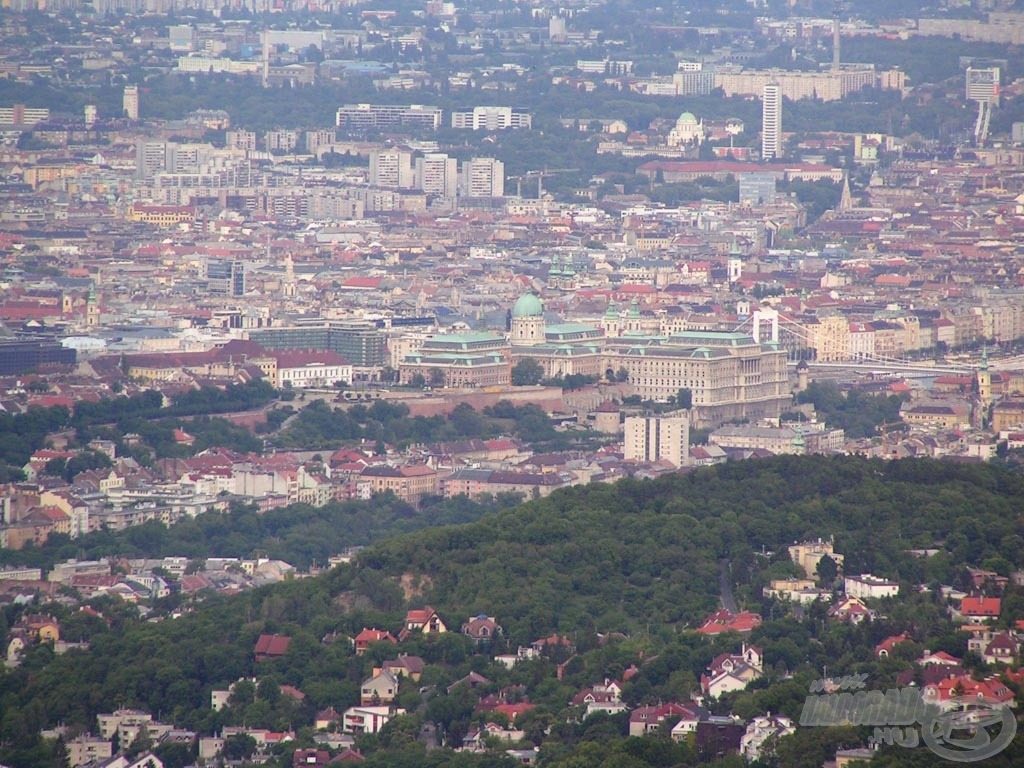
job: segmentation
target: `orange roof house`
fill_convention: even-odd
[[[399,640],[404,640],[414,632],[420,632],[424,634],[440,634],[448,631],[443,621],[434,609],[426,605],[423,609],[408,610],[404,626],[399,635]]]
[[[712,636],[731,631],[742,633],[748,633],[762,624],[762,617],[756,613],[748,612],[742,612],[734,614],[727,610],[723,609],[710,615],[696,631],[701,634]]]
[[[875,655],[880,658],[891,656],[892,652],[896,645],[907,642],[912,642],[910,636],[905,633],[901,633],[898,635],[890,636],[885,639],[875,647]]]
[[[281,657],[285,655],[287,651],[291,641],[290,637],[275,634],[264,634],[259,636],[254,650],[255,654],[255,660],[258,662]]]
[[[962,599],[960,611],[963,616],[973,621],[985,621],[999,617],[1001,610],[1001,598],[974,596],[969,596]]]
[[[364,655],[371,643],[384,641],[393,643],[397,643],[396,639],[389,631],[372,628],[364,628],[353,640],[356,655]]]

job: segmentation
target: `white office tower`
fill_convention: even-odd
[[[685,410],[658,416],[628,416],[625,421],[624,458],[628,461],[651,462],[662,460],[670,462],[679,468],[689,464],[689,413]]]
[[[508,106],[478,106],[469,111],[461,111],[451,112],[451,126],[456,129],[479,130],[498,130],[518,128],[530,128],[532,124],[532,116],[528,112]]]
[[[774,160],[782,155],[782,96],[780,86],[776,83],[771,83],[764,86],[763,91],[762,118],[762,148],[761,152],[762,160]]]
[[[460,181],[460,195],[467,197],[485,198],[504,197],[504,166],[501,161],[491,158],[474,158],[463,163]]]
[[[134,85],[128,85],[124,87],[123,100],[123,110],[127,118],[131,120],[139,120],[139,97],[138,86]]]
[[[429,153],[416,159],[416,186],[426,194],[438,196],[444,198],[454,198],[457,193],[457,182],[458,178],[457,159],[442,153]]]
[[[412,153],[395,149],[373,151],[370,155],[369,180],[370,186],[397,189],[410,189],[414,187],[415,179],[412,161]]]
[[[86,128],[90,129],[94,127],[97,121],[98,112],[96,105],[91,104],[84,106],[84,120]]]

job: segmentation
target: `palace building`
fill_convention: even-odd
[[[511,310],[509,324],[511,351],[513,362],[528,358],[535,360],[543,369],[545,378],[574,375],[603,376],[602,351],[603,332],[598,328],[579,323],[563,323],[548,325],[544,316],[543,305],[535,295],[528,293],[519,298]]]
[[[748,334],[732,332],[690,331],[667,336],[622,336],[606,340],[605,353],[606,371],[626,370],[629,381],[642,398],[663,402],[676,396],[681,388],[692,392],[692,420],[695,428],[714,427],[729,421],[778,417],[791,401],[786,351],[776,343],[758,343]]]
[[[615,378],[623,369],[640,398],[664,402],[676,397],[681,389],[688,389],[692,396],[691,420],[694,428],[715,427],[730,421],[778,417],[791,401],[786,351],[776,342],[759,343],[749,334],[736,332],[688,331],[665,335],[646,322],[635,301],[624,311],[613,305],[597,327],[575,322],[547,324],[542,301],[530,292],[518,298],[507,317],[508,338],[492,333],[461,333],[440,335],[424,340],[420,348],[406,355],[398,367],[401,383],[411,383],[418,373],[428,385],[451,387],[510,386],[512,366],[521,359],[532,359],[542,367],[544,378],[578,375]]]
[[[453,387],[509,386],[511,378],[511,366],[508,343],[504,337],[489,333],[455,333],[441,335],[425,340],[420,348],[406,357],[399,367],[399,377],[402,384],[410,384],[417,374],[422,375],[425,382],[436,386]]]

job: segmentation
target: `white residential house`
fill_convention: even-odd
[[[880,598],[897,596],[900,585],[896,582],[890,581],[868,574],[862,574],[854,576],[845,576],[844,581],[844,589],[847,596],[863,599],[868,598]]]
[[[390,704],[398,696],[399,682],[397,677],[387,670],[377,669],[373,676],[364,681],[361,686],[360,696],[361,704],[368,705]]]
[[[377,733],[395,716],[405,714],[405,710],[393,708],[389,706],[360,706],[348,708],[343,715],[342,726],[343,732],[354,734]]]
[[[726,693],[745,689],[748,684],[763,675],[763,656],[760,648],[743,644],[740,654],[721,654],[712,661],[708,668],[708,673],[701,676],[701,688],[706,695],[717,698]]]
[[[794,722],[787,717],[769,714],[753,718],[748,725],[745,733],[740,742],[740,754],[748,761],[758,761],[762,756],[762,750],[768,740],[773,738],[777,739],[795,733]]]

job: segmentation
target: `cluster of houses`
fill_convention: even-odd
[[[95,441],[85,448],[107,454],[113,466],[79,472],[69,482],[44,472],[49,461],[74,459],[82,450],[47,448],[35,451],[23,469],[28,480],[0,487],[0,546],[14,550],[45,544],[51,534],[64,534],[74,538],[100,529],[119,531],[155,520],[168,526],[205,512],[226,510],[232,498],[255,504],[261,512],[297,503],[322,506],[335,501],[365,499],[388,492],[416,506],[426,497],[466,495],[475,498],[515,492],[525,498],[545,497],[557,489],[586,482],[615,480],[637,470],[623,464],[622,456],[609,451],[534,454],[515,441],[505,438],[418,446],[400,455],[390,452],[379,456],[376,444],[355,445],[325,454],[282,452],[266,456],[243,454],[224,448],[211,448],[189,458],[161,458],[147,468],[130,457],[116,455],[116,446],[108,441]],[[195,438],[178,428],[175,439],[187,442]]]
[[[950,617],[968,637],[964,651],[1000,671],[979,680],[969,672],[963,660],[945,651],[926,650],[912,660],[914,668],[901,674],[896,681],[901,685],[920,685],[923,700],[941,706],[960,696],[978,696],[1015,706],[1014,694],[1006,684],[1007,680],[1018,684],[1024,680],[1024,668],[1015,668],[1024,648],[1024,619],[1006,624],[1001,595],[1011,578],[984,569],[968,567],[969,591],[965,592],[949,586],[940,586]],[[834,598],[832,589],[819,589],[814,579],[774,579],[764,590],[765,596],[779,598],[798,607],[817,600],[831,601],[827,614],[830,620],[855,624],[881,618],[873,603],[876,599],[895,597],[900,589],[899,583],[867,574],[844,576],[842,583],[842,594]],[[829,557],[841,568],[844,556],[834,552],[831,543],[820,539],[790,546],[790,555],[808,576],[815,575],[820,558]],[[912,634],[905,632],[884,638],[874,649],[875,656],[881,660],[902,652],[899,647],[916,642]],[[916,550],[914,554],[927,557],[935,554],[935,550]],[[746,684],[726,678],[734,691]],[[747,671],[747,681],[757,678]],[[740,658],[737,668],[744,669]]]
[[[745,723],[733,716],[714,715],[701,702],[676,702],[631,708],[622,700],[623,682],[607,679],[580,690],[568,703],[582,718],[600,712],[611,714],[629,711],[629,735],[642,736],[664,732],[677,741],[688,741],[706,760],[738,751],[756,760],[761,745],[771,736],[792,732],[793,724],[784,717],[768,715]],[[371,674],[360,685],[360,702],[340,712],[331,706],[317,712],[314,724],[321,747],[295,750],[295,765],[320,766],[363,759],[354,744],[357,736],[379,732],[387,723],[406,712],[396,704],[403,679],[417,684],[427,663],[419,656],[399,653],[374,667]],[[483,724],[468,730],[457,749],[476,752],[501,747],[519,763],[532,764],[538,755],[534,747],[523,748],[527,735],[518,725],[519,717],[534,709],[524,686],[511,685],[479,696],[473,711],[483,719]],[[723,654],[714,660],[702,680],[703,695],[712,698],[740,688],[761,675],[761,649],[744,644],[739,654]],[[365,628],[351,639],[355,654],[364,655],[376,644],[397,644],[418,632],[430,636],[450,631],[436,611],[428,606],[410,611],[396,635],[385,629]],[[494,659],[508,666],[545,655],[566,660],[557,666],[559,675],[577,650],[570,638],[556,634],[518,648],[517,653],[498,656]],[[261,751],[294,737],[294,732],[274,733],[261,728],[224,728],[218,736],[198,737],[200,760],[216,759],[229,737],[242,732],[252,737]],[[118,717],[126,729],[144,721],[156,741],[171,729],[142,713],[125,711],[101,717],[100,737],[80,737],[76,743],[101,741],[108,730],[107,719]],[[469,617],[461,624],[460,632],[481,647],[502,636],[502,628],[493,617],[481,615]],[[286,656],[290,646],[289,636],[266,634],[258,637],[253,652],[256,663]],[[463,686],[475,690],[493,689],[492,681],[478,673],[472,672],[446,687],[449,694]],[[211,708],[218,710],[227,706],[239,681],[211,692]],[[729,617],[720,611],[703,623],[706,628],[728,623]],[[302,701],[305,694],[290,686],[280,686],[281,694]],[[634,664],[622,674],[625,683],[640,671]],[[259,678],[244,679],[257,687]],[[739,623],[749,622],[749,617],[739,616]]]
[[[101,615],[86,603],[100,596],[111,596],[133,605],[140,615],[156,620],[163,617],[153,612],[153,602],[177,592],[195,601],[200,601],[208,594],[232,595],[251,588],[277,583],[296,575],[296,569],[284,561],[269,559],[210,558],[194,562],[185,557],[174,556],[158,559],[127,559],[71,560],[56,564],[45,576],[40,568],[0,568],[0,605],[30,605],[39,599],[103,619]],[[70,642],[61,636],[61,625],[57,619],[47,614],[27,614],[12,627],[3,641],[4,662],[9,666],[18,665],[26,650],[41,643],[50,643],[58,655],[76,647],[86,647],[86,643]],[[172,615],[179,615],[190,608],[183,606]]]
[[[795,722],[779,713],[766,712],[747,721],[733,715],[712,713],[713,701],[746,688],[765,674],[763,650],[747,638],[763,621],[757,613],[721,609],[710,614],[694,631],[709,638],[733,632],[742,638],[734,651],[718,654],[708,665],[690,699],[631,706],[623,698],[624,689],[641,668],[632,663],[618,679],[604,678],[582,688],[567,702],[573,717],[627,713],[629,736],[659,735],[689,744],[702,761],[736,753],[749,761],[759,761],[778,739],[795,731]],[[340,711],[329,705],[315,714],[317,746],[294,749],[293,766],[321,766],[364,759],[356,746],[360,735],[377,733],[388,723],[407,712],[398,703],[404,681],[418,685],[427,663],[422,657],[402,652],[388,655],[386,649],[418,635],[435,636],[454,631],[434,608],[426,606],[409,610],[397,631],[368,626],[348,639],[356,656],[385,657],[359,685],[359,702]],[[1008,580],[989,571],[971,569],[975,594],[947,593],[956,606],[952,613],[970,637],[965,651],[976,654],[986,663],[1003,667],[1002,674],[975,679],[961,659],[944,651],[922,651],[912,659],[913,668],[899,675],[898,686],[919,686],[923,701],[944,706],[961,696],[984,697],[1013,706],[1016,702],[1007,682],[1024,683],[1024,668],[1012,670],[1024,644],[1024,620],[1007,629],[996,626],[1003,609],[999,593]],[[229,739],[243,733],[257,745],[256,761],[281,744],[295,739],[294,733],[239,726],[225,728],[214,736],[201,736],[158,721],[146,712],[122,710],[99,716],[97,732],[66,740],[72,768],[134,768],[148,763],[130,760],[113,748],[115,733],[119,744],[131,744],[143,727],[155,745],[171,740],[198,745],[199,761],[219,760]],[[455,748],[473,753],[501,748],[520,764],[534,764],[538,754],[519,719],[535,708],[524,686],[512,685],[498,689],[482,674],[473,671],[446,687],[449,694],[463,687],[479,692],[474,709],[476,723]],[[877,598],[895,595],[898,585],[868,574],[844,577],[844,598],[834,600],[829,612],[833,621],[870,621],[877,616],[869,606]],[[554,634],[493,658],[506,667],[544,656],[555,661],[558,678],[576,654],[575,643],[566,636]],[[60,623],[45,614],[27,614],[10,632],[8,653],[26,641],[59,643]],[[504,637],[502,627],[491,615],[468,616],[456,630],[482,650]],[[833,551],[831,543],[820,540],[793,545],[792,559],[811,576],[825,556],[842,565],[843,556]],[[255,665],[288,656],[292,638],[278,633],[259,635],[252,651]],[[229,706],[236,686],[244,681],[258,687],[261,678],[252,676],[211,691],[210,705],[215,711]],[[906,653],[899,648],[915,639],[906,632],[885,638],[873,651],[878,659]],[[861,748],[837,752],[835,765],[871,758],[871,750]],[[281,685],[281,695],[302,703],[306,695],[294,686]],[[72,579],[79,564],[69,562],[57,573],[60,579]],[[323,642],[335,642],[344,639],[332,633]],[[791,602],[805,601],[797,589]],[[781,597],[785,591],[775,584],[772,589]]]

